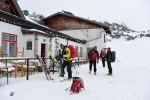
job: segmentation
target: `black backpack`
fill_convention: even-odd
[[[111,62],[115,62],[116,56],[116,52],[115,51],[111,51]]]

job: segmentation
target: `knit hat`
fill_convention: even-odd
[[[111,48],[109,47],[106,49],[109,51],[111,51]]]

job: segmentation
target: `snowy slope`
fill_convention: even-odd
[[[97,65],[97,75],[94,75],[94,73],[88,74],[89,70],[89,65],[87,64],[80,65],[80,67],[75,66],[77,67],[76,68],[79,73],[77,76],[83,78],[85,86],[85,90],[83,90],[78,94],[68,95],[71,93],[68,91],[64,91],[67,87],[71,86],[72,81],[66,82],[59,82],[60,78],[56,72],[54,75],[52,75],[55,80],[55,83],[46,80],[44,73],[34,73],[36,74],[30,76],[28,81],[26,78],[27,77],[9,78],[9,84],[6,84],[6,78],[2,77],[1,79],[0,77],[0,100],[55,100],[108,100],[150,100],[150,67],[150,63],[149,59],[150,55],[149,50],[150,52],[149,42],[150,44],[150,39],[148,38],[141,38],[143,39],[138,38],[133,41],[125,41],[121,39],[116,40],[112,40],[112,42],[109,42],[107,46],[109,46],[114,50],[116,51],[117,58],[115,63],[112,63],[113,72],[113,76],[105,76],[108,72],[108,68],[102,68],[102,64],[100,61]],[[14,93],[13,97],[8,94],[13,91]],[[72,69],[73,73],[73,76],[76,76],[74,71],[76,70]],[[67,77],[67,75],[64,76]]]

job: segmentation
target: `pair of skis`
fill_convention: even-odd
[[[48,81],[49,80],[55,80],[50,76],[50,72],[47,67],[44,61],[38,53],[38,51],[36,51],[36,55],[45,73],[45,75]]]
[[[58,69],[58,73],[60,70],[59,66],[60,68],[60,66],[58,62],[57,60],[56,62],[56,60],[52,54],[49,48],[48,50],[49,56],[51,59],[53,63],[53,67],[56,67]]]
[[[44,61],[40,55],[39,56],[38,51],[36,51],[36,55],[45,73],[46,78],[48,79],[46,80],[55,80],[51,77],[50,73],[50,69],[49,71]],[[57,67],[58,69],[59,65],[57,61],[56,61],[52,54],[50,50],[48,50],[49,54],[50,57],[54,64],[53,68],[54,67]],[[74,65],[75,72],[76,70],[76,75],[79,74],[76,69]],[[64,81],[66,80],[62,80],[62,82]],[[60,70],[60,69],[59,68],[59,70]]]

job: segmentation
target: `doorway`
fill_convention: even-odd
[[[44,57],[45,57],[46,44],[41,44],[41,56]]]
[[[75,46],[76,53],[76,57],[80,57],[78,55],[78,46]]]

